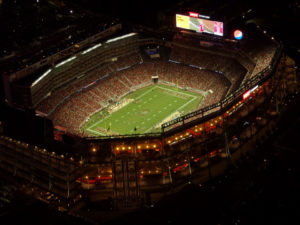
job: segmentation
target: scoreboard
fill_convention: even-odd
[[[195,16],[196,15],[190,13],[191,16],[176,14],[176,27],[195,31],[201,33],[206,33],[221,36],[223,36],[223,22],[208,20],[209,19],[199,18]]]

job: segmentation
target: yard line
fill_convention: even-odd
[[[106,135],[102,133],[94,130],[92,130],[88,128],[87,129],[88,131],[92,133],[96,133],[98,135],[104,136]]]
[[[196,96],[185,93],[177,91],[174,91],[174,90],[162,87],[159,86],[158,88],[159,88],[170,91],[177,93],[178,93],[192,97],[194,97]]]
[[[102,122],[108,119],[112,114],[109,114],[108,116],[103,119],[92,125],[88,128],[87,127],[87,131],[89,129],[91,129],[97,126]],[[135,99],[135,100],[139,99],[153,90],[159,87],[155,86],[153,87],[136,98]],[[140,107],[141,107],[141,105],[137,106]]]
[[[196,99],[198,98],[196,96],[192,96],[193,98],[178,108],[171,113],[159,122],[157,123],[159,123],[169,117],[169,116],[177,111],[181,110],[183,108],[187,105],[189,104]],[[144,132],[146,133],[152,129],[154,128],[152,127],[151,127]],[[155,123],[154,127],[156,125]]]
[[[192,102],[197,99],[198,99],[198,96],[185,93],[167,88],[162,87],[158,86],[154,86],[149,89],[148,90],[137,97],[136,96],[135,100],[141,99],[144,96],[148,94],[152,91],[161,88],[162,90],[166,90],[170,92],[165,94],[169,95],[173,96],[173,95],[172,92],[180,94],[182,96],[178,96],[178,98],[185,96],[188,97],[187,102],[180,106],[173,112],[169,114],[164,119],[157,123],[153,126],[149,128],[147,125],[147,127],[143,126],[139,129],[142,130],[147,130],[142,132],[148,132],[152,129],[158,124],[169,116],[177,111],[178,111],[185,107]],[[110,114],[101,120],[93,124],[88,128],[86,130],[94,134],[101,135],[106,135],[102,133],[95,130],[91,130],[97,128],[102,122],[102,127],[104,127],[103,122],[109,119],[114,114]],[[136,105],[138,106],[137,111],[139,112],[140,108],[144,105],[148,103],[152,100],[156,98],[153,98],[158,96],[155,93],[154,97],[152,94],[150,98],[145,98],[140,101],[140,104]],[[160,114],[161,113],[165,113],[165,112],[169,107],[173,105],[173,104],[169,102],[166,106],[165,104],[163,110],[161,110],[151,116],[152,119],[154,120],[156,116]],[[134,112],[137,108],[132,108],[131,112],[136,115],[139,113]],[[178,99],[173,100],[176,103],[178,103]],[[122,121],[123,119],[121,121],[126,124],[127,121]],[[143,122],[142,120],[141,124],[145,124],[144,120]],[[123,114],[120,118],[124,118]],[[148,117],[146,121],[151,119]],[[176,95],[173,97],[177,97],[177,95]],[[128,116],[129,112],[127,112]],[[146,100],[148,101],[143,101]]]

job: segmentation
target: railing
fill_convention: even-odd
[[[157,138],[161,137],[162,132],[157,132],[155,133],[140,133],[132,134],[116,135],[106,136],[92,137],[88,137],[84,139],[86,140],[102,140],[115,139],[132,138]]]

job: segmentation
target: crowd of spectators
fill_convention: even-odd
[[[231,82],[232,86],[232,91],[239,86],[243,78],[247,71],[244,67],[240,65],[237,61],[232,58],[221,55],[204,52],[191,48],[176,47],[174,47],[171,55],[171,59],[177,61],[181,62],[185,64],[191,64],[197,66],[217,72],[219,72],[224,75],[225,75],[227,79]]]
[[[242,65],[233,57],[226,57],[223,55],[205,51],[201,51],[192,47],[185,48],[174,44],[169,61],[159,59],[151,60],[144,57],[144,59],[137,53],[128,56],[120,57],[117,61],[113,61],[103,64],[96,69],[91,71],[82,78],[66,86],[62,89],[56,91],[38,105],[37,110],[47,114],[53,120],[55,124],[66,127],[70,133],[81,134],[80,127],[91,115],[106,107],[128,93],[142,87],[152,83],[152,76],[158,76],[160,82],[169,85],[200,92],[205,97],[198,108],[203,108],[218,102],[229,93],[239,87],[246,74],[258,72],[271,62],[275,49],[275,45],[270,45],[270,41],[266,40],[258,50],[246,50],[252,47],[245,45],[242,53],[247,51],[247,57],[241,57],[243,62]]]
[[[263,51],[263,52],[256,57],[256,65],[252,73],[252,77],[253,76],[257,74],[263,70],[271,64],[271,62],[276,50],[276,48],[272,46],[267,46]]]
[[[202,41],[196,38],[186,37],[180,34],[174,35],[173,42],[178,44],[178,46],[183,45],[188,46],[194,46],[195,51],[198,50],[202,51],[202,58],[200,53],[191,52],[192,47],[188,51],[187,49],[183,50],[176,47],[177,52],[173,51],[174,54],[181,55],[180,57],[173,56],[174,60],[178,59],[178,61],[185,57],[186,62],[200,66],[209,68],[223,72],[232,83],[232,87],[230,91],[235,90],[240,84],[245,76],[244,80],[248,79],[265,69],[271,62],[277,47],[274,41],[262,31],[257,29],[253,30],[250,29],[246,40],[235,46],[235,45],[230,46],[228,43],[224,44],[220,44],[221,41],[216,41],[212,44],[209,45],[209,42]],[[229,57],[218,56],[218,53],[226,54]],[[209,63],[214,63],[217,62],[219,63],[213,66]],[[246,72],[241,70],[241,66],[245,68]],[[217,54],[211,54],[208,52],[216,52]],[[233,58],[238,62],[230,62],[230,60],[234,61]],[[186,57],[190,54],[190,58]],[[197,54],[197,57],[192,57]],[[223,60],[220,58],[223,57]]]
[[[260,72],[271,64],[272,59],[276,51],[277,47],[274,41],[262,31],[259,30],[255,32],[250,32],[247,43],[246,41],[241,47],[241,51],[248,55],[249,59],[251,59],[251,61],[255,63],[255,66],[250,76],[251,77],[255,75]]]
[[[230,82],[223,76],[219,74],[209,70],[200,70],[193,67],[180,65],[175,63],[161,61],[154,64],[157,68],[157,72],[160,80],[170,82],[180,87],[195,90],[201,90],[201,93],[205,95],[205,99],[207,98],[211,99],[211,102],[217,102],[223,98],[227,91],[230,86]],[[201,107],[205,107],[202,101]]]
[[[58,124],[67,128],[72,133],[80,133],[79,128],[82,123],[91,115],[109,104],[109,101],[117,100],[119,96],[122,96],[130,91],[127,80],[127,84],[124,80],[118,78],[118,70],[123,71],[122,68],[129,67],[140,62],[141,58],[136,54],[123,57],[117,61],[104,64],[98,69],[91,72],[81,79],[70,84],[62,89],[56,91],[38,105],[37,110],[49,115],[54,122],[54,124]]]
[[[208,106],[208,104],[215,103],[222,99],[230,86],[230,82],[224,77],[217,73],[207,70],[200,70],[193,67],[181,65],[167,61],[157,60],[147,60],[141,61],[141,57],[137,54],[133,54],[119,59],[115,62],[109,63],[103,65],[80,80],[71,84],[64,88],[55,92],[39,104],[37,110],[49,115],[55,124],[66,127],[68,131],[72,133],[81,134],[79,127],[93,114],[104,108],[109,104],[117,101],[120,97],[125,95],[130,92],[147,85],[151,84],[151,77],[158,74],[159,81],[169,85],[173,85],[182,88],[196,90],[206,94],[205,99],[211,99],[202,101],[206,104],[198,107]]]

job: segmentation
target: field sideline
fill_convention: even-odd
[[[82,128],[84,132],[97,136],[117,134],[122,134],[143,133],[160,131],[160,123],[164,122],[180,115],[181,114],[185,114],[197,108],[202,99],[202,95],[179,89],[163,85],[151,85],[140,89],[125,96],[125,98],[134,100],[111,114],[109,114],[104,110],[94,114],[86,123]]]

